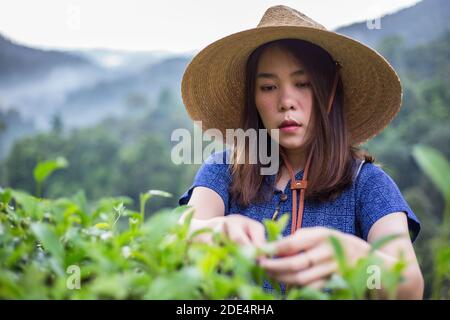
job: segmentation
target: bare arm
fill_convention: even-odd
[[[189,203],[195,210],[193,218],[191,222],[190,231],[193,232],[198,229],[207,228],[215,229],[220,231],[226,233],[231,240],[240,244],[262,246],[265,242],[265,233],[263,225],[260,222],[239,214],[232,214],[225,216],[225,205],[223,199],[214,191],[206,187],[194,187]],[[210,243],[211,241],[211,234],[203,234],[195,239]],[[184,221],[185,215],[180,218],[180,222]]]
[[[191,232],[202,228],[209,227],[213,228],[224,218],[225,208],[224,203],[221,197],[214,191],[206,187],[198,186],[193,189],[191,197],[187,204],[193,207],[195,211],[191,223]],[[185,218],[187,213],[181,216],[180,222],[183,222]]]
[[[396,212],[385,216],[377,221],[370,230],[368,236],[368,242],[371,243],[381,238],[390,234],[404,234],[404,237],[395,239],[377,251],[379,255],[389,267],[397,262],[400,252],[403,251],[405,259],[407,263],[407,267],[404,272],[405,281],[398,287],[397,299],[423,299],[424,281],[409,235],[408,230],[407,218],[404,212]]]

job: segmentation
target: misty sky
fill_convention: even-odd
[[[265,10],[272,5],[283,4],[299,10],[330,29],[349,24],[375,18],[415,4],[420,0],[308,0],[286,1],[252,0],[254,1],[238,0],[217,1],[213,0],[167,0],[161,1],[143,0],[0,0],[0,33],[20,43],[45,48],[100,48],[130,50],[160,50],[180,53],[198,50],[226,35],[243,30],[256,27]]]

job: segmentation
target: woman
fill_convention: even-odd
[[[321,25],[299,12],[286,6],[275,6],[267,10],[257,28],[243,31],[218,40],[204,49],[192,60],[183,77],[182,90],[184,103],[192,120],[202,120],[202,130],[216,128],[225,134],[226,129],[268,129],[268,142],[279,144],[279,153],[282,163],[275,175],[261,175],[262,162],[252,164],[235,161],[246,157],[250,149],[248,143],[232,146],[232,150],[213,154],[200,168],[191,187],[179,198],[179,205],[188,204],[196,209],[192,225],[193,229],[205,227],[219,228],[239,244],[261,246],[266,242],[262,221],[288,214],[291,222],[283,233],[284,238],[273,244],[278,259],[263,258],[259,262],[272,278],[286,284],[321,288],[330,276],[338,270],[328,238],[334,234],[343,244],[348,259],[351,263],[366,255],[375,240],[394,233],[403,235],[377,251],[387,267],[399,260],[399,253],[403,252],[408,264],[404,274],[405,281],[399,286],[398,299],[421,299],[423,295],[423,279],[412,244],[420,231],[420,223],[404,199],[394,181],[380,168],[373,163],[373,158],[356,147],[382,131],[398,112],[401,104],[401,88],[398,76],[386,60],[373,50],[354,40],[327,30]],[[271,135],[272,129],[278,129],[279,135]]]

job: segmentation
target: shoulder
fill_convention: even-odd
[[[362,166],[356,169],[360,171],[359,172],[358,177],[356,182],[357,184],[357,189],[362,187],[369,182],[373,184],[375,183],[390,181],[388,182],[393,182],[392,178],[389,175],[382,167],[382,166],[378,164],[365,161],[365,162],[360,165]]]
[[[225,212],[228,212],[228,206],[229,208],[228,199],[229,199],[228,188],[232,180],[229,162],[230,151],[228,149],[211,154],[205,161],[204,161],[198,170],[191,185],[179,199],[179,204],[182,205],[188,203],[194,188],[199,186],[208,188],[214,191],[223,199],[225,206]]]
[[[214,164],[225,164],[225,165],[230,163],[230,159],[231,153],[230,149],[224,149],[226,150],[219,151],[211,154],[204,162],[204,164],[209,164],[207,165]]]
[[[375,195],[386,200],[391,199],[391,201],[396,201],[401,194],[401,193],[397,185],[390,175],[383,169],[381,165],[369,162],[365,162],[362,166],[356,181],[355,189],[356,191],[356,196],[358,200],[364,199],[368,200],[373,198]]]
[[[230,156],[230,149],[224,149],[226,150],[216,152],[211,154],[203,163],[198,170],[195,179],[198,180],[208,180],[213,181],[219,179],[223,182],[225,181],[229,182],[231,179],[231,175]]]
[[[420,222],[408,204],[394,180],[391,177],[381,166],[373,163],[365,163],[362,167],[356,183],[356,197],[357,213],[362,224],[363,232],[363,236],[366,238],[371,227],[377,220],[386,215],[395,212],[405,212],[407,216],[410,230],[412,233],[411,239],[414,241],[418,234],[420,229]]]

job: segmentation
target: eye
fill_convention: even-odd
[[[296,86],[300,88],[307,88],[311,86],[311,83],[309,82],[306,82],[302,83],[297,83]]]
[[[260,89],[262,91],[270,91],[274,88],[276,87],[272,85],[267,85],[269,86],[261,86]]]

